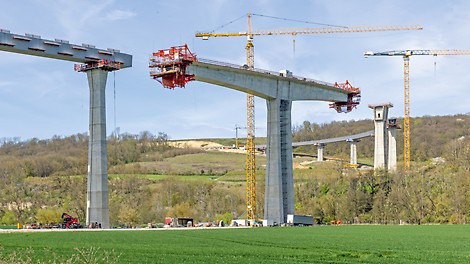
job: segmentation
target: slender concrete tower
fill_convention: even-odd
[[[388,120],[387,128],[388,126],[388,170],[391,171],[396,171],[397,169],[397,158],[396,143],[396,139],[397,129],[401,129],[400,128],[395,117]]]
[[[90,108],[89,133],[88,174],[87,205],[87,217],[86,221],[87,225],[94,223],[100,224],[102,228],[109,228],[108,186],[107,157],[106,123],[105,91],[108,71],[100,69],[91,69],[86,71],[90,90]]]
[[[317,146],[317,161],[322,162],[324,159],[323,154],[323,150],[326,145],[327,144],[322,143],[318,143]]]
[[[357,143],[361,140],[355,139],[347,139],[349,140],[345,140],[350,143],[350,164],[357,165],[357,149],[356,147]]]
[[[265,197],[265,219],[271,219],[278,224],[287,223],[287,214],[294,214],[294,197],[292,149],[291,113],[292,101],[279,99],[267,100],[268,116],[267,115],[268,130],[267,159]]]
[[[371,105],[370,103],[369,108],[374,110],[375,137],[374,162],[374,169],[378,169],[380,168],[387,169],[388,159],[388,143],[387,136],[386,123],[388,119],[388,109],[394,106],[392,105],[394,104],[388,103],[387,104]]]

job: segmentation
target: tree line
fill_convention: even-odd
[[[470,129],[470,120],[469,115],[456,115],[452,116],[429,116],[410,118],[411,130],[411,155],[414,161],[425,161],[433,158],[442,156],[446,151],[446,145],[453,140],[463,137],[468,137]],[[367,120],[349,121],[334,121],[330,123],[319,124],[306,121],[299,125],[293,127],[293,142],[306,141],[331,138],[356,134],[372,130],[374,130],[374,125],[372,120],[366,119]],[[349,154],[349,144],[345,143],[328,144],[324,149],[325,156],[340,156]],[[357,146],[357,153],[358,157],[373,157],[374,153],[374,143],[373,138],[369,139],[365,138]],[[397,150],[403,149],[403,135],[402,130],[397,130]],[[299,152],[316,153],[316,146],[305,146],[298,149]],[[402,159],[402,152],[398,151],[398,160]],[[398,118],[398,125],[403,123],[402,119]]]
[[[346,169],[341,162],[312,163],[310,169],[294,170],[295,207],[296,213],[313,215],[318,223],[328,223],[332,220],[340,219],[345,223],[394,223],[406,222],[418,224],[423,223],[467,223],[470,216],[470,118],[466,116],[412,118],[412,149],[413,167],[410,173]],[[209,221],[219,218],[227,222],[232,218],[243,217],[245,210],[245,181],[224,181],[222,176],[217,182],[205,179],[187,181],[168,176],[156,180],[141,175],[149,172],[138,164],[145,162],[162,161],[176,156],[202,154],[202,150],[172,147],[165,132],[154,135],[149,132],[143,132],[137,135],[126,134],[108,138],[109,186],[109,205],[112,225],[132,225],[163,222],[165,216],[191,216],[197,221]],[[30,223],[35,222],[48,223],[60,221],[61,212],[69,212],[83,221],[86,214],[86,178],[88,137],[85,133],[65,137],[54,137],[48,140],[31,139],[23,142],[16,140],[3,140],[0,149],[0,224]],[[373,128],[371,120],[326,123],[316,124],[308,122],[293,128],[294,142],[341,136],[363,132]],[[258,166],[258,217],[263,218],[264,180],[264,166]],[[333,144],[324,149],[332,156],[349,154],[349,145]],[[362,156],[373,157],[373,140],[361,142],[366,146],[361,147]],[[193,174],[209,173],[209,169],[198,166]],[[301,151],[316,153],[314,149],[306,148]],[[162,174],[171,174],[170,169],[161,171]],[[226,171],[219,175],[230,174],[234,171]]]

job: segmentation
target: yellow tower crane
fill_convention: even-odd
[[[417,25],[405,26],[363,26],[341,27],[307,28],[292,28],[268,30],[252,30],[251,16],[256,14],[247,13],[247,32],[222,33],[204,32],[195,33],[195,37],[200,37],[204,40],[207,40],[211,37],[239,37],[243,36],[247,37],[247,43],[245,47],[246,51],[246,63],[249,70],[254,68],[254,49],[253,40],[254,36],[286,35],[290,35],[294,36],[304,34],[322,34],[345,33],[377,32],[386,31],[415,30],[423,30],[422,26]],[[246,157],[246,195],[247,219],[255,219],[256,215],[256,172],[255,149],[254,95],[247,94],[247,141],[246,148],[247,152]]]
[[[470,55],[470,50],[393,50],[395,51],[377,52],[364,52],[364,57],[375,56],[402,56],[404,60],[404,123],[403,127],[404,139],[404,152],[403,156],[404,166],[405,171],[408,171],[411,167],[411,148],[410,115],[410,80],[409,57],[416,55],[440,56],[445,55]]]

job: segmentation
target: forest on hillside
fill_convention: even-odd
[[[467,223],[470,218],[470,115],[412,118],[412,149],[413,169],[410,173],[347,169],[339,162],[309,163],[308,169],[294,169],[296,213],[313,215],[319,223],[328,223],[335,218],[347,223],[398,223],[402,221],[413,223]],[[108,138],[109,189],[111,225],[132,225],[163,222],[164,216],[192,216],[198,221],[226,220],[242,217],[245,209],[244,164],[244,155],[204,151],[200,149],[172,147],[169,143],[169,136],[161,132],[156,135],[146,131],[136,135],[126,134]],[[33,139],[22,141],[3,139],[0,149],[0,224],[30,223],[37,222],[45,223],[58,222],[62,212],[68,212],[83,220],[86,213],[86,184],[88,136],[84,133],[65,137],[57,136],[47,140]],[[374,129],[371,119],[318,124],[307,122],[293,128],[293,141],[313,140],[354,134]],[[264,165],[258,161],[258,215],[262,219],[264,186]],[[349,156],[349,146],[345,143],[327,145],[325,155],[334,156]],[[373,140],[365,139],[358,148],[358,156],[373,158]],[[304,147],[295,151],[316,153],[315,147]],[[400,150],[402,137],[397,139]]]

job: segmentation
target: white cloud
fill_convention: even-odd
[[[96,24],[104,10],[113,4],[114,0],[96,1],[76,1],[62,0],[57,3],[56,1],[42,1],[43,6],[51,9],[51,13],[56,19],[58,24],[63,28],[67,35],[66,38],[73,40],[82,38],[86,34],[86,30],[91,25]]]
[[[103,20],[109,21],[113,21],[122,20],[128,19],[133,17],[136,16],[136,13],[130,11],[120,10],[113,10],[104,17]]]

